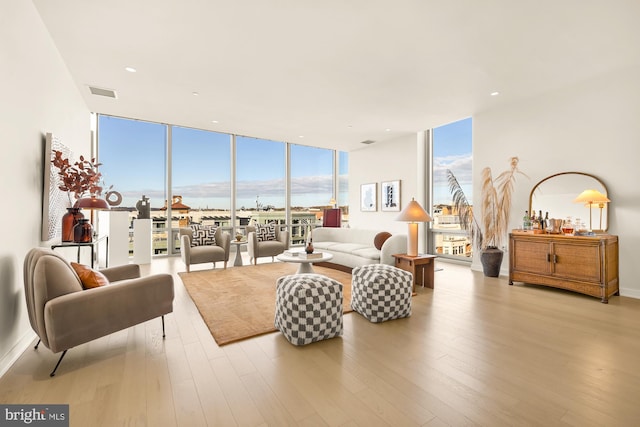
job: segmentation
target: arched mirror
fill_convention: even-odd
[[[570,215],[574,220],[578,218],[595,232],[605,232],[608,228],[608,203],[596,203],[590,204],[585,202],[577,203],[573,201],[586,190],[595,190],[608,197],[607,188],[601,180],[590,174],[579,172],[562,172],[545,178],[536,184],[530,192],[529,211],[549,213],[549,218],[564,219]]]

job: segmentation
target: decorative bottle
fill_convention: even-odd
[[[61,238],[62,242],[74,242],[74,227],[84,216],[80,209],[72,207],[67,209],[67,213],[64,214],[62,218],[62,234]]]
[[[523,229],[526,230],[530,230],[531,228],[531,219],[528,213],[528,210],[525,210],[525,213],[523,217]]]
[[[73,241],[76,243],[88,243],[92,242],[92,238],[93,230],[92,226],[88,219],[82,217],[76,225],[73,230],[74,237]]]
[[[305,252],[308,254],[310,254],[314,252],[314,248],[312,243],[312,239],[310,238],[307,245],[305,249]]]

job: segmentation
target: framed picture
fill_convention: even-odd
[[[66,208],[71,207],[71,203],[68,194],[59,189],[60,180],[56,169],[51,162],[54,150],[61,151],[65,157],[70,159],[74,156],[69,148],[62,143],[58,137],[48,132],[45,137],[45,143],[43,157],[44,162],[43,167],[44,177],[43,182],[44,188],[43,195],[41,240],[46,241],[61,237],[61,228],[62,218],[66,211]]]
[[[400,180],[393,181],[381,182],[381,211],[400,211]]]
[[[361,211],[377,211],[377,183],[371,183],[367,184],[361,184],[361,201],[360,205]]]

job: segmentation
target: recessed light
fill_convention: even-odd
[[[195,96],[199,96],[199,93],[197,92],[192,92],[192,95]]]
[[[299,138],[304,138],[304,135],[299,135]]]
[[[211,122],[215,124],[219,123],[219,121],[217,120],[212,120]]]
[[[129,72],[134,73],[137,71],[135,68],[131,67],[127,66],[129,67],[125,67],[125,70]]]
[[[391,130],[392,129],[388,128],[384,130],[387,132],[390,132]]]
[[[498,96],[500,93],[497,91],[492,92],[490,95],[493,96]]]

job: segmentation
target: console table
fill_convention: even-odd
[[[77,263],[80,263],[81,257],[81,249],[84,247],[89,247],[91,252],[91,267],[94,267],[95,254],[99,244],[104,241],[106,249],[105,268],[108,267],[108,235],[104,235],[95,239],[91,242],[82,243],[70,242],[63,242],[51,245],[51,249],[54,250],[57,248],[72,247],[77,247]]]
[[[509,285],[517,281],[565,289],[600,298],[602,303],[608,303],[609,297],[619,293],[618,270],[618,237],[613,235],[579,236],[568,236],[553,234],[520,234],[515,232],[510,234]]]

